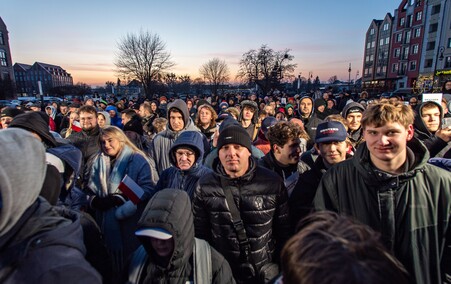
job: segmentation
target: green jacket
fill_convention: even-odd
[[[404,265],[416,283],[451,283],[451,231],[450,227],[451,205],[451,173],[427,163],[429,155],[425,146],[415,138],[409,145],[408,152],[408,161],[405,173],[394,176],[378,170],[370,163],[369,152],[365,142],[359,146],[354,158],[338,164],[330,169],[323,177],[318,188],[314,203],[317,210],[329,210],[350,216],[380,232],[382,241]]]

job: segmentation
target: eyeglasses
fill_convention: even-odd
[[[190,157],[195,155],[195,153],[191,151],[177,151],[175,152],[176,156],[181,157],[183,156]]]

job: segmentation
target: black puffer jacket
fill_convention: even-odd
[[[157,228],[163,229],[171,233],[174,241],[174,250],[168,262],[164,263],[161,259],[150,246],[150,241],[148,237],[139,237],[148,255],[139,265],[146,265],[137,279],[129,279],[128,283],[177,283],[184,284],[193,279],[193,251],[195,243],[193,221],[193,216],[191,208],[191,202],[187,194],[181,190],[173,189],[166,189],[157,192],[149,202],[138,223],[138,229]],[[224,257],[211,247],[211,257],[212,283],[218,284],[225,283],[235,283],[231,274],[230,267]],[[138,249],[131,263],[134,265],[139,264],[135,260],[140,249]],[[134,266],[129,268],[133,270]]]
[[[319,185],[315,199],[315,208],[319,210],[329,210],[350,216],[380,232],[384,243],[394,254],[407,269],[415,283],[449,283],[451,276],[451,229],[450,225],[451,207],[451,175],[446,171],[435,166],[427,164],[429,155],[424,145],[414,138],[408,151],[408,160],[405,173],[395,176],[379,171],[371,164],[368,149],[365,142],[360,145],[354,157],[338,164],[329,169],[324,175]]]
[[[269,262],[278,262],[278,253],[290,234],[289,227],[289,220],[286,190],[280,177],[275,173],[257,165],[254,159],[250,157],[250,166],[248,171],[241,177],[234,179],[229,179],[217,158],[214,165],[215,172],[205,175],[200,181],[200,187],[196,191],[194,201],[194,211],[196,236],[206,240],[226,258],[230,264],[237,282],[244,282],[238,268],[244,262],[240,256],[240,250],[237,236],[232,223],[232,218],[221,183],[221,178],[238,190],[234,190],[233,195],[240,212],[251,248],[251,254],[257,270]]]

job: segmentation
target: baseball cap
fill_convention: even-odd
[[[335,121],[331,121],[329,122],[325,122],[318,125],[316,132],[315,143],[320,143],[337,141],[341,142],[346,140],[347,136],[347,134],[346,130],[344,126],[341,122]]]
[[[145,228],[137,230],[135,233],[136,236],[141,236],[150,237],[162,240],[167,240],[171,238],[173,238],[172,237],[171,233],[164,229],[155,227],[157,228]]]

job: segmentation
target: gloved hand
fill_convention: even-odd
[[[91,200],[90,204],[91,208],[95,209],[96,210],[105,211],[111,209],[111,208],[120,206],[126,202],[126,200],[122,195],[118,194],[113,194],[105,197],[94,196]]]

